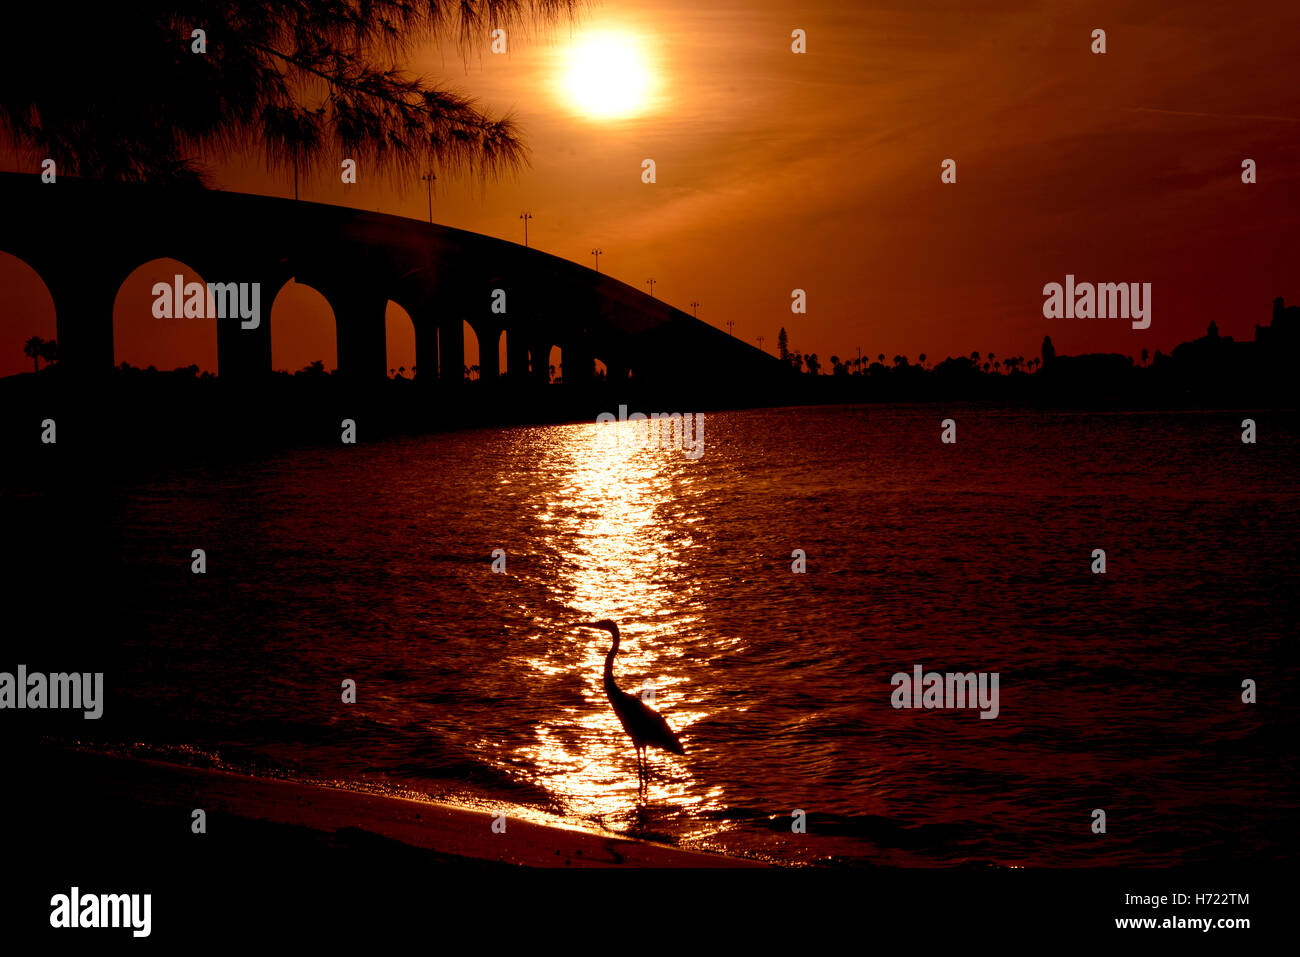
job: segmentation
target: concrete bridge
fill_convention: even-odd
[[[271,372],[271,303],[290,278],[315,289],[327,299],[336,318],[338,374],[359,383],[384,379],[387,373],[385,311],[390,300],[405,308],[414,323],[419,380],[463,383],[464,323],[478,336],[481,378],[492,382],[502,374],[548,382],[550,348],[560,347],[565,382],[591,379],[596,358],[605,364],[608,377],[673,381],[775,375],[777,359],[623,283],[564,259],[480,234],[357,209],[214,190],[188,190],[61,178],[54,184],[42,183],[38,174],[0,173],[0,249],[25,261],[41,276],[55,303],[60,364],[70,374],[88,378],[111,371],[114,363],[113,306],[124,279],[142,264],[162,257],[182,261],[209,283],[260,283],[262,315],[256,329],[243,328],[237,316],[216,321],[219,377],[252,381]],[[499,369],[498,341],[506,333],[507,369]],[[505,313],[493,312],[494,290],[505,291]]]

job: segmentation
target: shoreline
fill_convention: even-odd
[[[386,858],[424,857],[428,863],[515,868],[760,868],[770,866],[760,861],[683,848],[581,827],[556,819],[544,824],[524,817],[511,817],[508,809],[494,812],[369,791],[176,764],[145,758],[112,756],[86,750],[45,746],[40,749],[50,795],[36,798],[42,808],[72,792],[114,809],[113,814],[146,831],[165,818],[179,830],[174,839],[204,839],[191,833],[194,808],[203,809],[207,824],[206,839],[248,838],[256,830],[258,847],[271,854],[278,839],[306,840],[333,847],[362,845]]]

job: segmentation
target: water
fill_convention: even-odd
[[[1295,717],[1285,689],[1296,679],[1295,655],[1283,656],[1297,612],[1296,416],[1262,415],[1260,445],[1242,446],[1238,413],[1070,414],[923,406],[790,409],[709,414],[703,456],[605,446],[591,424],[468,432],[362,446],[290,451],[252,464],[188,470],[119,489],[104,508],[119,550],[115,615],[123,636],[111,677],[117,719],[89,734],[149,754],[200,751],[235,767],[551,813],[613,830],[782,861],[918,865],[1147,865],[1282,857],[1279,835],[1295,815],[1295,754],[1279,728]],[[683,738],[685,758],[654,752],[648,799],[638,804],[634,755],[601,691],[608,636],[576,622],[613,618],[627,638],[614,670],[625,691],[652,683],[656,706]],[[1001,712],[893,710],[889,677],[918,663],[927,670],[999,672]],[[940,418],[958,419],[958,444],[940,445]],[[190,549],[207,549],[208,575],[189,574]],[[1241,681],[1258,681],[1260,704],[1241,703]],[[1108,574],[1090,573],[1093,548],[1107,550]],[[357,681],[357,704],[340,703],[341,681]],[[1107,834],[1090,833],[1094,808],[1107,810]],[[807,574],[791,573],[794,549],[807,553]],[[807,834],[791,833],[794,811],[807,813]],[[506,573],[492,572],[493,549],[505,550]]]

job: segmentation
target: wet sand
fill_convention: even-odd
[[[103,809],[111,808],[118,827],[134,825],[151,834],[164,819],[177,829],[174,840],[247,841],[262,854],[274,854],[277,839],[367,850],[384,856],[419,859],[421,850],[426,862],[530,868],[553,867],[713,868],[761,866],[757,862],[618,836],[556,822],[547,824],[508,817],[493,826],[498,813],[364,791],[72,750],[44,755],[46,771],[41,779],[51,792],[40,802],[48,808],[77,793]],[[207,814],[207,834],[193,835],[191,824],[196,807]]]

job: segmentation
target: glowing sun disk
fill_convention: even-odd
[[[648,108],[653,85],[651,70],[637,40],[629,35],[615,32],[604,32],[580,37],[565,58],[567,69],[562,82],[563,89],[572,105],[580,112],[594,118],[620,118],[637,114]]]

